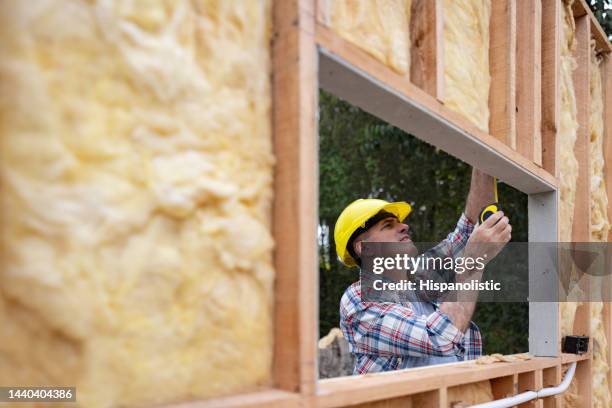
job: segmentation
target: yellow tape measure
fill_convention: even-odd
[[[501,207],[499,206],[498,199],[497,182],[497,178],[493,177],[494,185],[494,190],[495,202],[491,203],[486,206],[481,210],[479,218],[480,224],[485,223],[483,222],[496,212],[501,210]]]

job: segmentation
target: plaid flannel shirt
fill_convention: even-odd
[[[357,357],[353,374],[394,370],[402,368],[402,357],[456,357],[456,361],[475,359],[482,354],[482,343],[480,331],[472,321],[465,333],[461,333],[452,323],[447,315],[439,311],[437,302],[431,302],[433,312],[428,315],[421,315],[415,312],[414,305],[409,302],[401,303],[361,302],[361,292],[360,281],[356,281],[346,290],[342,297],[340,305],[340,326],[352,352]],[[438,253],[453,257],[463,250],[474,227],[463,213],[454,231],[432,249]]]

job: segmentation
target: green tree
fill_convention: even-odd
[[[608,39],[612,41],[612,0],[589,0],[588,3],[595,16],[604,30],[607,35],[608,35]]]

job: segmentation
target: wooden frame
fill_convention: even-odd
[[[577,378],[584,408],[589,406],[591,353],[579,356],[560,353],[560,321],[549,317],[559,315],[557,303],[530,304],[530,350],[540,357],[525,361],[480,366],[470,362],[346,378],[317,380],[316,341],[318,273],[316,264],[317,180],[317,89],[319,85],[389,122],[494,175],[529,195],[530,241],[552,241],[557,239],[558,164],[559,150],[556,134],[559,122],[559,57],[561,0],[529,0],[518,8],[515,0],[505,0],[496,5],[492,18],[501,23],[492,27],[491,44],[496,49],[490,55],[493,76],[499,80],[499,87],[492,91],[490,103],[504,108],[492,110],[490,135],[444,105],[442,25],[444,19],[441,0],[414,0],[416,12],[431,23],[410,28],[421,40],[412,46],[411,82],[336,34],[328,25],[327,0],[276,0],[274,4],[273,66],[275,171],[274,234],[276,240],[275,337],[273,380],[269,388],[257,392],[206,401],[174,405],[183,408],[207,406],[300,406],[337,407],[386,400],[391,407],[411,400],[425,407],[447,408],[447,388],[492,379],[494,396],[501,397],[524,390],[560,384],[563,365],[578,360]],[[609,54],[612,49],[584,0],[578,0],[574,6],[578,37],[585,39],[593,33],[601,53]],[[582,164],[588,167],[588,134],[583,131],[588,124],[588,81],[586,91],[578,95],[580,132],[576,151]],[[589,240],[588,202],[576,203],[581,212],[576,218],[574,239]],[[588,78],[589,49],[579,48],[577,52],[579,71],[573,79],[582,90],[584,78]],[[612,117],[612,65],[609,57],[605,63],[605,115]],[[606,160],[612,164],[612,121],[606,121]],[[528,406],[563,407],[561,397],[549,397]],[[579,186],[583,194],[589,187],[581,170]],[[577,312],[588,322],[589,308],[587,304]],[[606,320],[609,338],[612,343],[612,322]],[[577,329],[588,333],[588,326],[578,324]],[[608,191],[612,191],[611,177],[607,180]],[[607,305],[608,320],[612,313]]]

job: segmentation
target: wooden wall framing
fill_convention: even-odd
[[[516,0],[495,1],[491,39],[491,67],[494,86],[491,95],[491,135],[481,130],[442,104],[444,66],[442,36],[443,19],[442,0],[414,1],[414,11],[428,22],[410,28],[420,41],[412,46],[411,82],[339,36],[328,26],[328,0],[275,0],[274,5],[273,64],[275,173],[274,234],[276,241],[276,271],[274,380],[266,389],[225,398],[175,405],[182,408],[205,407],[290,406],[337,407],[350,405],[371,406],[401,406],[410,401],[420,407],[447,408],[447,389],[454,386],[491,379],[495,396],[559,384],[564,364],[578,361],[577,378],[582,399],[580,407],[590,407],[590,380],[591,353],[579,356],[560,353],[559,304],[531,304],[530,349],[540,356],[528,361],[479,366],[469,362],[371,375],[318,381],[316,356],[318,275],[316,242],[317,204],[317,95],[319,85],[389,122],[494,175],[530,195],[529,212],[541,221],[530,221],[530,241],[556,241],[559,163],[559,149],[556,134],[559,124],[559,55],[562,0],[523,0],[518,8]],[[590,240],[588,189],[588,103],[589,41],[592,32],[600,52],[609,55],[604,63],[605,113],[607,119],[605,133],[606,174],[612,174],[612,67],[610,45],[584,0],[577,0],[573,7],[579,46],[576,51],[578,66],[575,76],[580,128],[576,151],[580,167],[573,240],[584,242]],[[589,303],[579,307],[575,330],[589,334]],[[549,397],[528,406],[563,408],[562,397]],[[609,303],[605,308],[608,337],[612,344],[612,314]],[[534,323],[555,314],[546,326]],[[607,189],[612,192],[612,177],[607,178]],[[418,129],[429,129],[425,135]]]

